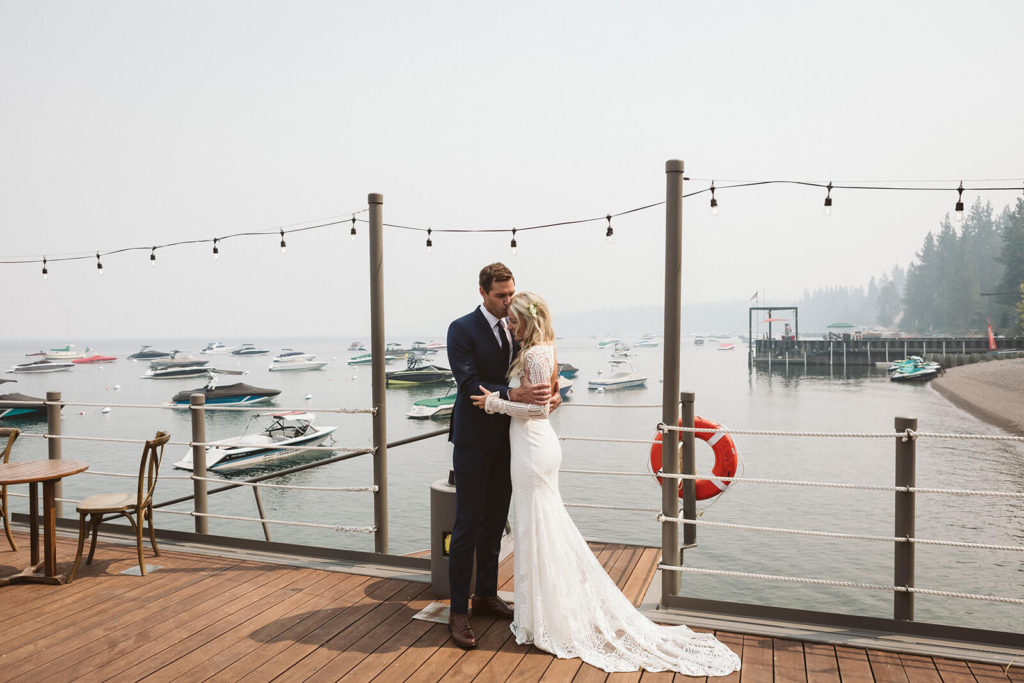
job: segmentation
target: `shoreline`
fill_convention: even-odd
[[[1024,436],[1024,359],[1011,358],[970,364],[947,369],[943,375],[932,380],[931,386],[954,405],[982,420],[1018,436]]]

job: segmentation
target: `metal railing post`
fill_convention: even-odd
[[[388,511],[387,456],[385,347],[383,264],[382,194],[372,193],[368,195],[369,213],[369,256],[371,324],[372,388],[372,407],[374,411],[372,426],[374,483],[377,488],[374,497],[375,553],[388,553]]]
[[[681,472],[687,475],[695,475],[695,432],[681,432],[682,463]],[[682,479],[683,519],[688,520],[696,520],[695,479],[690,479]],[[694,392],[681,392],[680,396],[681,412],[681,420],[684,427],[693,428],[695,413],[694,408],[695,396]],[[683,549],[696,546],[696,524],[683,524]]]
[[[61,408],[61,392],[53,391],[47,391],[46,396],[47,434],[59,437],[62,433]],[[48,458],[52,460],[62,460],[62,438],[47,438]],[[55,516],[58,518],[62,517],[62,503],[59,499],[63,497],[62,481],[58,480],[55,484]]]
[[[262,499],[258,485],[252,487],[259,516],[263,520],[267,520]],[[268,522],[262,521],[261,523],[266,541],[271,542],[271,536]]]
[[[677,425],[679,418],[679,363],[681,324],[682,204],[684,163],[680,160],[668,160],[666,164],[666,206],[663,379],[662,422],[669,426]],[[681,560],[679,541],[679,526],[677,522],[664,522],[662,526],[662,562],[669,566],[678,566]],[[666,473],[678,473],[679,465],[677,456],[680,432],[668,431],[663,436],[662,470]],[[663,479],[662,492],[662,513],[667,518],[679,518],[677,479]],[[681,583],[679,571],[662,571],[662,602],[664,606],[666,597],[678,595]]]
[[[895,454],[895,487],[914,487],[916,483],[916,442],[914,437],[897,436]],[[894,536],[900,538],[913,538],[915,534],[915,518],[916,514],[915,493],[910,491],[896,491],[895,496],[895,529]],[[894,550],[894,586],[899,587],[913,587],[915,583],[915,551],[914,544],[910,542],[896,542]],[[896,590],[894,594],[893,612],[896,620],[914,621],[914,593]],[[917,431],[918,422],[916,418],[895,417],[895,429],[897,433],[904,433],[909,430]]]
[[[193,444],[206,444],[205,419],[205,395],[200,393],[190,394],[190,409],[192,434],[191,439]],[[194,502],[194,511],[203,515],[208,514],[207,483],[204,479],[193,478]],[[202,445],[192,445],[193,476],[203,478],[207,477],[206,460],[206,447]],[[208,517],[197,515],[194,522],[195,533],[208,534]]]

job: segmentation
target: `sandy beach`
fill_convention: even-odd
[[[1024,436],[1024,359],[1015,358],[976,363],[951,368],[930,383],[938,392],[954,404],[979,418],[1017,435]]]

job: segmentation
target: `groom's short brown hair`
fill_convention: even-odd
[[[502,282],[515,279],[507,266],[500,262],[496,262],[486,266],[480,271],[479,278],[479,285],[485,293],[489,292],[495,282]]]

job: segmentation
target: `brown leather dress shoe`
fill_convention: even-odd
[[[469,622],[468,615],[451,613],[449,617],[448,628],[451,637],[455,644],[464,649],[471,649],[475,648],[477,644],[475,635],[470,626]]]
[[[471,600],[471,608],[470,613],[475,616],[482,615],[492,616],[504,619],[512,620],[514,616],[513,606],[507,603],[497,596],[483,597],[473,596]]]

